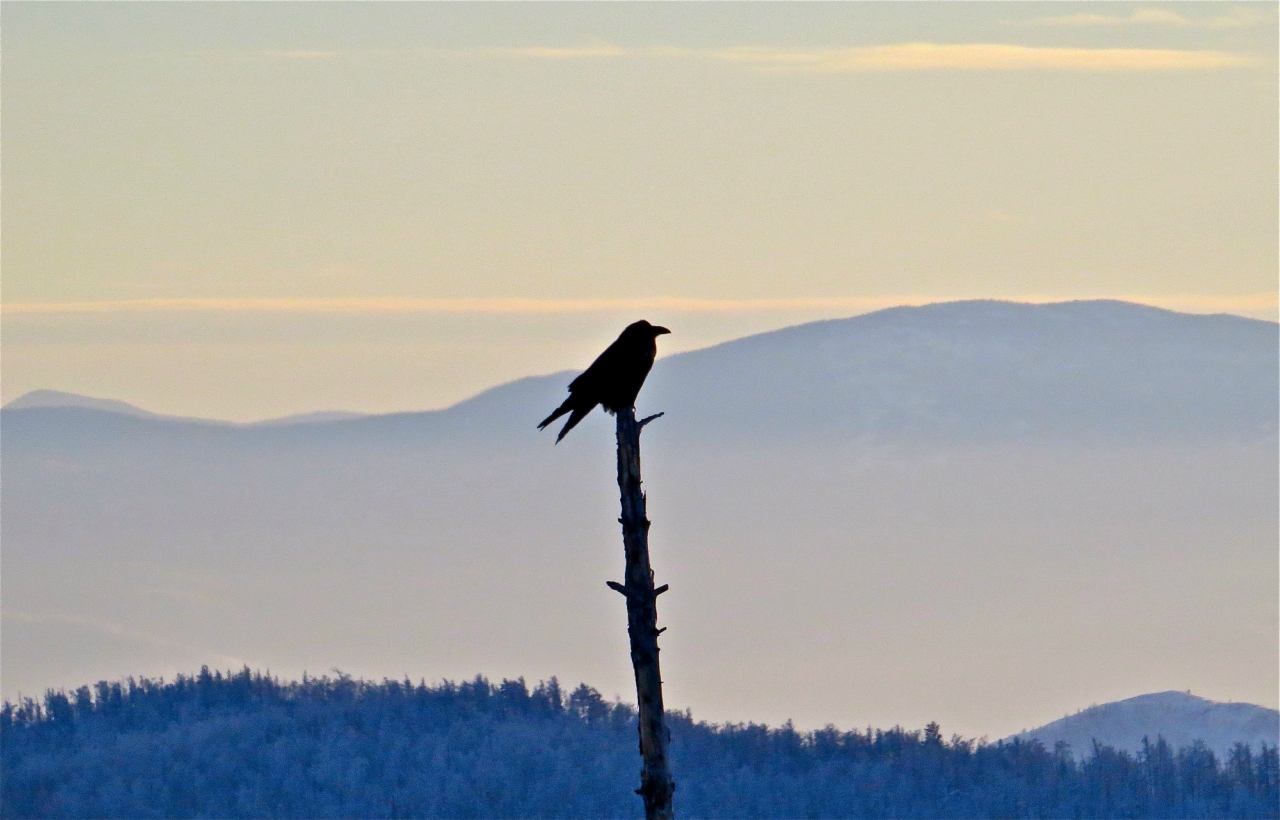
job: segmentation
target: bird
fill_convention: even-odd
[[[611,414],[624,409],[633,407],[637,396],[653,364],[656,354],[656,337],[672,332],[665,327],[653,325],[644,319],[626,327],[615,341],[582,373],[571,382],[568,388],[570,395],[560,406],[537,426],[540,431],[568,412],[570,417],[556,438],[556,444],[598,404]]]

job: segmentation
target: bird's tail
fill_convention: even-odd
[[[558,444],[572,428],[578,424],[590,411],[595,406],[584,408],[574,407],[569,419],[559,433],[555,442]]]
[[[552,413],[540,423],[538,425],[539,430],[546,428],[549,424],[572,409],[571,407],[574,397],[570,396]]]

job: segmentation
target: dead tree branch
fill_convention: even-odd
[[[641,489],[639,438],[643,426],[664,414],[658,413],[637,422],[633,408],[617,412],[617,455],[622,527],[626,564],[624,583],[608,582],[609,586],[626,596],[631,655],[637,687],[640,753],[642,757],[641,784],[637,792],[644,800],[647,820],[673,820],[672,796],[675,786],[671,778],[667,756],[670,731],[666,728],[657,638],[661,631],[656,626],[656,597],[669,588],[665,584],[655,590],[646,537],[650,524],[646,516],[645,496]]]

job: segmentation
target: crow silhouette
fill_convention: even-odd
[[[537,426],[541,430],[566,413],[572,414],[556,438],[557,443],[598,404],[611,414],[623,409],[633,407],[637,396],[653,364],[656,354],[656,336],[671,333],[667,328],[653,325],[642,319],[628,326],[612,344],[581,374],[571,382],[568,388],[570,395],[556,410]]]

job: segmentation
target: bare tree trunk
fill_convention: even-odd
[[[656,598],[668,588],[664,585],[655,589],[646,538],[650,524],[646,516],[645,497],[641,489],[639,438],[644,425],[661,415],[652,416],[637,422],[633,407],[617,412],[618,479],[621,501],[621,518],[626,562],[625,583],[608,582],[609,586],[626,596],[630,648],[637,688],[640,753],[642,757],[641,784],[637,792],[644,800],[647,820],[673,820],[672,794],[675,787],[670,775],[667,758],[669,732],[666,727],[657,640],[661,630],[656,627]]]

